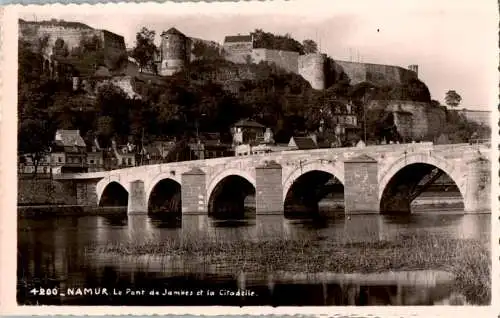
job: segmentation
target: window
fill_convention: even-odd
[[[93,164],[94,164],[94,160],[92,159],[90,159],[90,163]]]
[[[128,164],[131,165],[132,163],[132,158],[128,158]]]
[[[62,162],[62,158],[60,157],[56,158],[58,159],[58,163],[61,163]]]

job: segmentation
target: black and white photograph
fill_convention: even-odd
[[[17,74],[3,74],[3,82],[16,82],[15,104],[3,105],[11,111],[15,129],[10,135],[17,162],[1,165],[17,178],[1,185],[14,193],[18,210],[1,210],[13,216],[11,240],[16,241],[17,255],[9,254],[15,264],[15,303],[26,308],[81,306],[115,306],[334,307],[355,306],[491,306],[493,299],[492,279],[496,216],[498,164],[496,144],[498,92],[498,7],[493,1],[299,1],[282,2],[117,4],[78,6],[20,6],[12,8]]]

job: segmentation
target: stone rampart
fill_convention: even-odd
[[[469,121],[484,125],[485,126],[491,126],[491,115],[492,115],[491,111],[480,111],[463,109],[458,111],[461,114]]]
[[[267,49],[260,48],[256,49],[253,49],[251,54],[252,62],[257,64],[262,61],[263,62],[274,63],[279,67],[289,72],[293,73],[298,74],[298,65],[299,53],[297,52],[278,50],[273,50]]]
[[[82,24],[74,23],[70,25],[58,25],[57,23],[51,24],[46,23],[42,24],[34,22],[24,22],[19,24],[19,29],[20,37],[33,44],[36,44],[41,37],[48,36],[49,41],[48,45],[49,49],[47,53],[51,55],[55,42],[58,38],[62,39],[70,52],[74,48],[80,46],[81,38],[89,38],[96,36],[102,41],[103,47],[107,55],[114,54],[125,53],[126,50],[123,36],[104,30],[100,30],[94,29]]]
[[[349,77],[351,85],[354,85],[363,82],[369,82],[378,85],[394,85],[407,82],[411,79],[417,79],[417,74],[413,71],[398,66],[368,63],[352,62],[348,61],[334,60],[334,63]]]

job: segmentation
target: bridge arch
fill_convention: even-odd
[[[405,173],[411,175],[412,173],[410,169],[418,169],[428,171],[436,168],[440,170],[448,176],[454,182],[458,189],[462,198],[465,199],[466,189],[466,178],[464,178],[464,170],[453,162],[430,151],[428,152],[423,152],[407,154],[398,158],[386,169],[379,174],[379,191],[378,196],[381,207],[381,212],[384,212],[382,208],[384,197],[387,198],[386,191],[390,190],[391,183],[397,182],[395,179],[401,174]],[[413,181],[408,180],[408,185]],[[402,185],[401,181],[399,184]]]
[[[244,179],[254,186],[252,187],[256,188],[256,181],[254,176],[250,173],[246,171],[237,169],[227,169],[215,175],[208,184],[207,189],[207,198],[211,198],[210,197],[213,192],[215,188],[221,181],[227,177],[232,176],[238,176]]]
[[[227,217],[231,218],[238,217],[236,218],[243,217],[245,212],[245,202],[247,202],[249,198],[253,198],[255,200],[256,181],[253,175],[246,171],[234,169],[229,169],[221,172],[211,179],[207,188],[207,205],[209,215],[216,217]]]
[[[164,174],[163,177],[159,176],[152,181],[146,193],[146,199],[148,211],[149,213],[153,213],[161,211],[167,211],[170,213],[181,214],[181,183],[169,175]]]
[[[129,184],[125,182],[123,182],[122,177],[121,179],[119,175],[111,175],[104,178],[97,183],[96,188],[97,199],[98,205],[101,200],[103,194],[108,185],[114,182],[118,184],[124,188],[128,193],[130,193]]]
[[[113,207],[111,206],[120,207],[124,207],[128,206],[129,197],[129,193],[119,182],[112,181],[105,187],[101,196],[98,203],[99,207]]]
[[[344,176],[343,163],[336,162],[332,164],[324,161],[314,161],[306,163],[292,171],[285,179],[283,185],[283,199],[284,201],[291,187],[295,182],[299,178],[303,175],[309,172],[314,171],[319,171],[331,174],[339,180],[344,185]]]
[[[344,182],[343,163],[332,162],[318,160],[303,164],[289,173],[284,182],[283,189],[283,198],[284,216],[288,218],[305,217],[309,218],[318,216],[327,211],[331,212],[343,209],[344,205]]]
[[[148,182],[146,190],[146,198],[148,203],[152,191],[157,184],[163,180],[164,180],[168,179],[173,181],[180,185],[181,185],[181,180],[180,175],[176,174],[174,175],[170,172],[161,172],[156,175]]]

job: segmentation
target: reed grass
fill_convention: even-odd
[[[464,295],[469,303],[485,305],[489,304],[491,296],[491,264],[490,249],[486,241],[454,239],[427,233],[415,233],[408,235],[401,235],[390,241],[357,242],[348,237],[341,238],[303,239],[292,240],[281,237],[271,237],[264,241],[234,240],[224,240],[216,236],[212,237],[195,235],[186,235],[182,237],[160,240],[153,239],[140,242],[113,242],[103,245],[96,245],[89,248],[91,252],[133,257],[146,255],[195,257],[207,264],[220,264],[243,271],[258,271],[265,272],[284,271],[307,272],[368,273],[390,271],[429,270],[444,270],[452,273],[455,277],[454,290]]]

